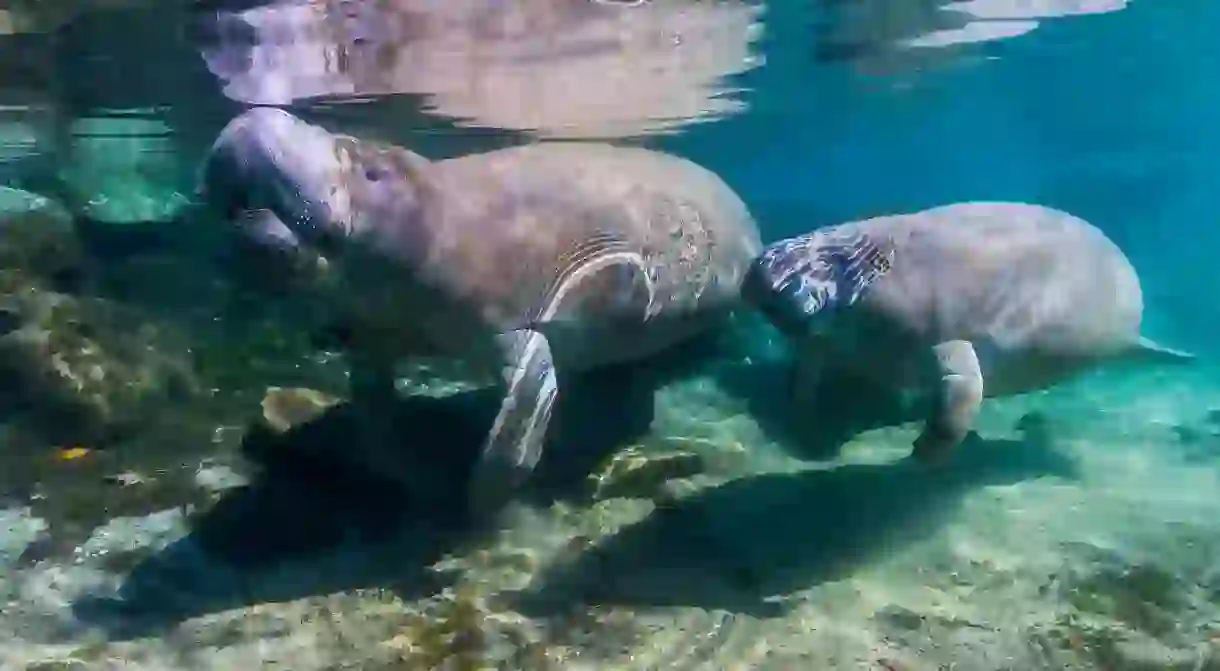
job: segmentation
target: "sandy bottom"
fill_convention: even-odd
[[[222,431],[169,466],[163,456],[127,460],[122,479],[96,454],[55,464],[59,474],[10,498],[0,517],[0,668],[9,669],[534,669],[968,669],[1220,669],[1220,400],[1220,373],[1200,367],[1103,372],[1044,393],[987,402],[975,437],[941,471],[929,472],[903,459],[919,427],[907,422],[863,431],[831,459],[796,455],[769,413],[730,389],[741,380],[710,373],[677,376],[656,393],[650,430],[615,445],[572,476],[541,474],[551,485],[513,507],[493,529],[473,531],[456,520],[453,504],[413,501],[395,487],[332,466],[313,470],[282,444],[259,464]],[[460,453],[481,429],[465,411],[430,406],[412,411],[413,429],[428,431],[436,463]],[[574,409],[559,443],[605,432],[617,394],[606,391],[583,413]],[[779,387],[774,378],[757,372],[752,385]],[[342,429],[319,441],[342,444]]]

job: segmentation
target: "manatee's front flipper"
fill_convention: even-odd
[[[559,390],[558,378],[549,341],[541,331],[531,329],[512,332],[500,337],[508,360],[512,362],[505,370],[506,393],[477,463],[470,487],[471,509],[477,515],[492,513],[507,501],[519,486],[532,472],[541,456],[551,413]]]
[[[963,440],[972,428],[980,408],[984,393],[984,382],[977,354],[972,344],[963,340],[954,340],[941,343],[934,347],[936,370],[940,378],[932,395],[931,411],[923,432],[914,443],[913,457],[924,463],[939,463],[947,459],[951,450]]]
[[[522,326],[499,336],[505,363],[506,394],[475,468],[471,484],[471,512],[477,516],[490,514],[502,506],[534,469],[541,457],[551,413],[559,388],[552,345],[544,330],[562,338],[565,332],[579,332],[582,319],[624,319],[642,322],[652,313],[654,288],[642,256],[620,237],[606,232],[578,242],[557,260],[556,275],[536,309],[526,317]]]

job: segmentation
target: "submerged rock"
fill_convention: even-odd
[[[28,411],[21,418],[33,421],[38,432],[59,443],[106,443],[156,415],[158,404],[186,397],[198,390],[188,357],[189,349],[182,344],[170,345],[166,334],[156,326],[101,300],[78,298],[30,287],[0,296],[7,309],[5,318],[11,321],[9,332],[0,337],[0,375],[8,381],[5,402]]]
[[[629,447],[614,454],[599,472],[590,476],[591,500],[598,501],[614,498],[636,498],[651,499],[665,495],[665,488],[668,483],[703,473],[706,469],[706,462],[699,454],[678,450],[668,452],[650,453],[639,445]]]
[[[105,561],[108,556],[144,550],[158,550],[184,535],[186,528],[184,512],[178,508],[173,508],[139,517],[120,517],[112,519],[105,525],[94,530],[93,534],[75,551],[77,560]]]
[[[157,415],[156,404],[197,392],[187,344],[148,317],[99,298],[69,293],[81,289],[87,269],[70,217],[62,207],[44,198],[8,189],[0,192],[0,378],[5,381],[1,401],[8,412],[18,412],[18,420],[60,444],[106,442],[124,429]]]
[[[194,483],[208,492],[217,493],[247,485],[249,481],[248,478],[227,466],[205,464],[195,471]]]
[[[338,399],[319,391],[307,388],[291,388],[269,387],[263,399],[262,404],[261,424],[277,434],[283,434],[294,428],[316,419],[340,401]]]
[[[82,272],[83,250],[76,236],[70,214],[58,203],[48,198],[21,190],[0,186],[0,272],[3,279],[3,290],[7,292],[21,288],[22,281],[50,285],[63,284]]]
[[[16,564],[28,547],[38,541],[47,528],[46,522],[34,516],[29,508],[15,508],[0,511],[0,571],[6,571]]]

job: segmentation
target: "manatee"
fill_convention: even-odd
[[[403,358],[423,356],[459,358],[482,370],[500,372],[506,394],[471,477],[471,503],[476,513],[500,506],[538,463],[553,404],[566,374],[648,356],[721,323],[740,303],[741,280],[762,246],[757,225],[742,200],[714,173],[688,160],[651,150],[584,142],[547,142],[432,162],[402,147],[336,134],[275,108],[255,108],[234,119],[218,136],[201,170],[200,199],[211,209],[274,249],[269,259],[293,248],[314,262],[281,266],[311,268],[306,290],[349,320],[353,402],[385,397],[393,391],[392,363]],[[827,254],[855,253],[855,249],[832,249]]]
[[[863,379],[900,393],[904,398],[928,400],[927,420],[911,454],[924,463],[941,463],[971,430],[983,399],[1044,389],[1111,360],[1190,360],[1193,355],[1161,346],[1140,334],[1143,300],[1138,274],[1121,250],[1101,230],[1068,213],[1037,205],[1005,202],[969,202],[847,223],[769,244],[751,267],[743,284],[743,295],[788,336],[797,348],[788,384],[794,408],[815,402],[819,384],[830,371]],[[822,262],[827,238],[865,236],[887,241],[893,248],[892,267],[827,320],[821,306],[826,292],[810,291],[827,272]]]

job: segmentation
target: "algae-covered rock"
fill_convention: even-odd
[[[0,291],[8,292],[22,288],[23,283],[35,282],[46,285],[66,282],[82,271],[83,251],[72,224],[71,217],[64,207],[49,198],[12,188],[0,187],[0,275],[3,279]]]
[[[30,287],[0,296],[0,308],[9,329],[0,339],[0,378],[7,380],[5,400],[28,412],[43,428],[52,428],[60,440],[103,441],[157,413],[159,404],[184,399],[197,391],[185,344],[170,344],[171,337],[155,324],[140,321],[138,316],[97,299],[83,299]]]
[[[690,477],[704,472],[706,468],[705,460],[699,454],[678,450],[653,453],[640,446],[636,445],[617,452],[607,461],[601,470],[589,476],[592,501],[601,501],[612,498],[636,498],[651,499],[661,494],[667,482]]]
[[[120,430],[158,415],[157,404],[184,397],[197,390],[190,361],[188,344],[166,327],[129,308],[96,297],[71,294],[86,281],[83,255],[70,218],[62,207],[47,199],[10,189],[0,190],[0,380],[4,380],[0,400],[7,409],[59,441],[102,442]]]
[[[294,428],[314,420],[338,403],[339,399],[313,389],[297,387],[291,388],[269,387],[263,399],[260,425],[278,434],[283,434]]]
[[[744,471],[745,451],[740,445],[721,446],[702,439],[670,437],[631,446],[612,455],[601,468],[589,476],[589,497],[595,502],[615,498],[649,499],[659,503],[669,502],[697,488],[691,479],[697,476],[725,475]]]

